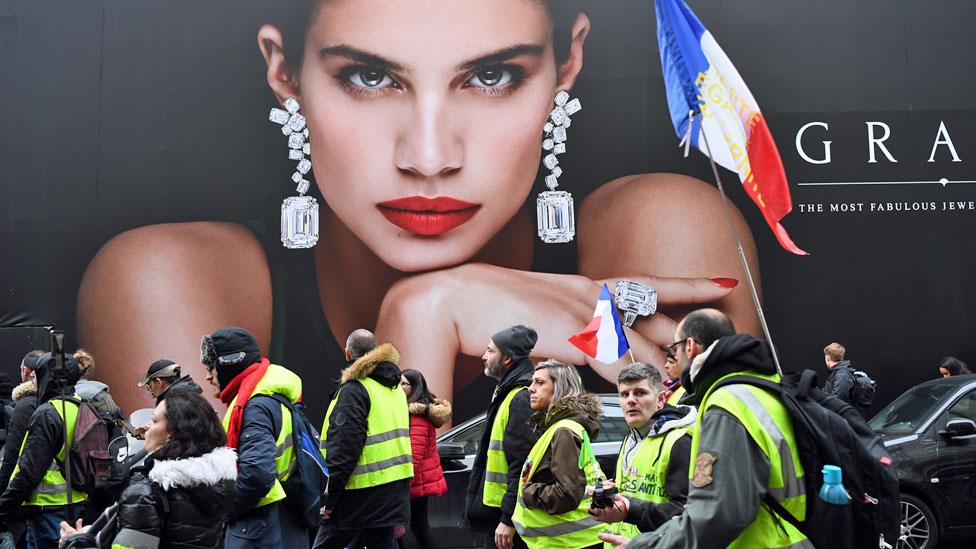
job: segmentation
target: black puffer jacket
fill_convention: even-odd
[[[395,388],[400,383],[399,353],[392,344],[381,344],[342,371],[341,384],[323,441],[326,449],[326,464],[331,475],[325,507],[332,510],[330,521],[339,529],[389,526],[409,523],[409,488],[412,477],[366,488],[346,490],[345,486],[356,466],[365,444],[368,427],[367,420],[371,405],[369,393],[359,381],[369,377],[386,387]],[[405,404],[401,412],[406,416],[408,412]]]
[[[237,456],[232,449],[222,447],[200,457],[171,460],[147,460],[146,464],[132,470],[128,486],[122,492],[119,502],[105,511],[86,533],[75,535],[67,540],[65,547],[69,549],[125,547],[145,547],[158,543],[161,548],[216,548],[222,546],[224,525],[221,518],[233,499],[235,478],[237,474]]]
[[[184,390],[192,391],[198,394],[202,394],[203,390],[188,374],[179,379],[160,393],[156,400],[157,405],[161,402],[168,396],[174,392]]]
[[[9,481],[17,462],[22,442],[27,431],[30,418],[37,407],[37,391],[35,382],[27,381],[15,387],[12,393],[12,397],[15,403],[7,429],[7,438],[2,451],[2,463],[0,463],[0,487],[6,487]]]

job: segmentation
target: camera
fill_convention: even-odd
[[[52,382],[55,386],[63,389],[70,385],[68,381],[68,374],[65,365],[65,356],[64,341],[65,335],[63,331],[51,328],[50,332],[51,340],[51,354],[53,359],[53,363],[49,367]]]
[[[617,493],[617,490],[615,486],[604,487],[602,481],[599,481],[594,484],[591,506],[591,508],[600,509],[612,508],[614,505],[614,497]]]

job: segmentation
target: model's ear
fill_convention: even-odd
[[[265,24],[258,31],[258,42],[261,53],[267,64],[267,82],[280,103],[284,102],[288,97],[299,97],[299,88],[296,68],[290,65],[285,58],[284,39],[279,29],[273,25]]]
[[[566,60],[559,68],[559,75],[557,88],[560,90],[570,90],[574,85],[577,78],[581,71],[583,64],[583,48],[590,29],[590,21],[586,14],[582,12],[578,14],[571,31],[572,36],[569,50],[569,54]]]

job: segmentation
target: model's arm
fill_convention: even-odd
[[[268,349],[271,327],[271,299],[270,276],[264,252],[256,238],[244,227],[227,223],[201,222],[147,226],[117,235],[102,248],[89,264],[79,291],[77,318],[79,343],[93,352],[99,361],[98,376],[112,388],[120,406],[128,413],[139,407],[151,407],[155,404],[148,392],[136,388],[152,361],[162,358],[173,359],[204,388],[206,373],[199,361],[200,338],[223,326],[240,325],[253,333],[264,351]]]
[[[675,174],[660,173],[630,176],[612,181],[598,188],[584,201],[579,214],[579,257],[580,273],[594,279],[609,278],[631,274],[661,277],[735,278],[739,283],[732,292],[709,304],[725,312],[733,320],[738,332],[760,335],[760,327],[735,242],[723,211],[720,196],[715,186],[694,178]],[[730,203],[733,221],[761,297],[761,281],[755,245],[752,234],[741,213]],[[664,304],[660,310],[676,320],[698,306]],[[729,185],[728,193],[740,193],[739,185]]]

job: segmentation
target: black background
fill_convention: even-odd
[[[783,221],[796,242],[812,255],[798,258],[781,250],[730,172],[722,171],[731,195],[752,226],[759,250],[767,317],[786,368],[822,367],[822,347],[833,339],[845,343],[850,358],[879,381],[879,402],[886,402],[911,385],[935,376],[937,359],[948,353],[976,363],[973,229],[976,211],[940,211],[944,200],[976,200],[976,184],[833,187],[799,186],[804,182],[975,180],[976,155],[976,42],[972,29],[976,8],[972,1],[876,0],[865,1],[695,0],[688,2],[728,54],[755,95],[778,144],[790,180],[794,203],[889,202],[936,202],[940,210],[908,213],[793,213]],[[76,291],[87,262],[109,238],[127,229],[158,222],[263,219],[275,226],[280,200],[292,190],[279,132],[266,119],[274,98],[267,88],[255,36],[258,26],[288,8],[288,2],[244,0],[156,2],[0,0],[0,327],[56,324],[73,334]],[[683,159],[668,118],[656,41],[652,1],[612,0],[587,7],[594,25],[586,46],[585,69],[574,93],[584,103],[570,133],[572,153],[564,162],[566,187],[580,198],[600,183],[624,174],[669,170],[712,180],[706,160],[696,152]],[[867,121],[887,122],[893,132],[886,144],[898,161],[868,164]],[[11,371],[33,342],[23,339],[31,330],[0,330],[0,369]],[[815,158],[822,154],[821,140],[832,140],[833,163],[816,167],[801,160],[793,144],[797,129],[811,121],[828,122],[829,133],[813,127],[804,137],[804,147]],[[953,163],[943,146],[935,163],[927,163],[940,121],[944,121],[963,162]]]

